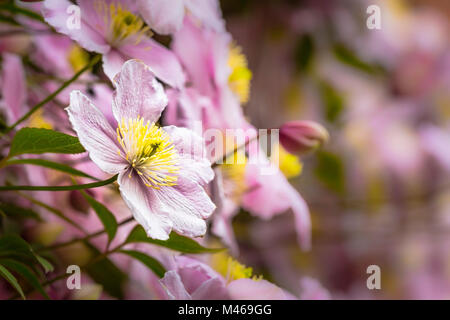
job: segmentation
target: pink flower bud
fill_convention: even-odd
[[[316,149],[328,141],[329,135],[326,129],[321,125],[312,121],[289,121],[282,125],[280,129],[280,141],[283,147],[289,152],[295,154],[303,154]]]

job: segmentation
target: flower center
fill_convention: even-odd
[[[230,86],[232,90],[239,98],[241,103],[245,103],[248,102],[250,90],[250,81],[252,77],[252,72],[248,69],[247,60],[244,54],[243,55],[239,46],[231,45],[229,53],[228,64],[232,71],[229,77],[228,81]]]
[[[134,41],[135,46],[139,43],[144,35],[151,36],[151,32],[149,27],[145,25],[141,18],[138,17],[129,11],[122,7],[121,3],[113,3],[107,4],[102,0],[95,2],[95,8],[99,15],[103,17],[105,26],[107,27],[107,39],[110,44],[114,46],[123,43],[123,41],[128,40]]]
[[[177,177],[176,175],[179,169],[178,162],[178,155],[167,133],[153,123],[147,121],[145,124],[143,118],[138,117],[137,119],[128,119],[128,122],[124,119],[118,124],[117,133],[117,139],[123,150],[118,150],[119,155],[123,157],[129,162],[130,166],[142,179],[146,186],[158,189],[162,186],[172,186],[176,185]],[[129,176],[131,179],[131,172]]]

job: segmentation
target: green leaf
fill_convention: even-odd
[[[187,237],[182,236],[174,232],[171,233],[168,240],[159,240],[153,239],[148,237],[144,229],[138,224],[130,233],[125,243],[135,243],[140,242],[153,244],[171,249],[177,251],[185,253],[195,254],[206,253],[215,253],[224,250],[223,248],[207,248],[202,246],[195,241]]]
[[[77,137],[72,136],[59,132],[47,129],[39,128],[22,128],[14,136],[8,158],[23,154],[32,154],[53,153],[72,154],[81,153],[86,151],[80,143]]]
[[[37,191],[62,191],[79,190],[93,188],[101,187],[112,183],[117,180],[117,174],[109,179],[92,183],[78,185],[60,186],[28,186],[30,185],[18,186],[13,185],[5,186],[0,186],[0,191],[22,190]]]
[[[30,246],[27,242],[17,235],[13,234],[7,234],[0,237],[0,257],[15,257],[19,259],[28,259],[31,261],[35,260],[35,259]]]
[[[161,278],[163,277],[166,271],[166,269],[162,266],[160,262],[154,258],[144,253],[138,251],[132,250],[121,250],[117,252],[119,252],[128,255],[141,262],[151,270],[158,276]]]
[[[8,234],[0,237],[0,258],[8,258],[21,261],[28,264],[30,266],[34,266],[34,264],[39,263],[44,269],[46,273],[54,269],[50,262],[33,252],[31,246],[24,240],[20,236],[13,234]]]
[[[16,205],[8,203],[4,203],[0,202],[0,211],[4,213],[5,215],[10,217],[13,218],[30,218],[38,221],[42,221],[41,216],[40,218],[39,214],[32,210],[27,208],[20,207]]]
[[[123,298],[123,286],[128,277],[125,273],[120,270],[111,260],[106,257],[104,257],[94,263],[87,265],[85,269],[89,275],[96,283],[101,284],[106,292],[112,296],[121,299]],[[87,241],[84,242],[91,251],[94,257],[101,256],[102,254],[98,249]]]
[[[297,70],[302,72],[308,70],[311,66],[312,60],[314,53],[314,45],[313,38],[308,34],[304,34],[298,41],[296,45],[294,53],[295,55],[295,59]]]
[[[105,229],[109,239],[109,243],[113,240],[116,234],[118,226],[114,215],[102,204],[97,201],[92,197],[87,194],[86,192],[82,191],[83,195],[90,205],[94,210],[101,221]]]
[[[0,265],[0,276],[1,276],[12,285],[12,286],[21,296],[24,300],[26,299],[21,287],[20,286],[17,280],[4,266]]]
[[[349,49],[345,45],[341,44],[336,44],[333,49],[333,52],[336,58],[342,63],[372,75],[378,73],[383,70],[380,66],[370,64],[364,61],[354,53],[354,51]]]
[[[35,253],[34,254],[35,257],[39,263],[44,269],[45,273],[53,272],[54,270],[54,268],[52,264],[47,260],[41,256]]]
[[[325,117],[329,122],[333,123],[337,121],[342,113],[344,109],[344,100],[340,93],[330,84],[326,82],[320,82],[319,87],[325,111]]]
[[[325,186],[339,194],[343,194],[345,191],[345,181],[344,166],[340,158],[336,155],[332,153],[323,151],[319,151],[317,154],[317,160],[318,160],[316,168],[313,170],[316,176]]]
[[[56,170],[70,174],[76,176],[84,177],[89,178],[94,180],[98,180],[98,179],[83,172],[66,165],[43,159],[16,159],[14,160],[10,160],[6,162],[6,165],[17,165],[26,164],[39,166],[48,168]]]
[[[5,260],[0,260],[0,264],[17,273],[23,277],[26,280],[39,292],[40,292],[43,297],[47,299],[50,299],[48,295],[40,283],[38,278],[37,277],[29,267],[22,263],[21,262],[9,259],[3,259]]]

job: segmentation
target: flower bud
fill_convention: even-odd
[[[280,142],[287,151],[294,154],[303,154],[316,149],[328,141],[329,135],[326,129],[321,125],[312,121],[289,121],[282,125],[279,132],[280,138]]]

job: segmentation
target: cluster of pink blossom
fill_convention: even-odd
[[[259,219],[270,220],[277,215],[293,212],[289,218],[295,227],[299,246],[304,250],[311,248],[311,222],[307,203],[287,179],[302,171],[298,155],[317,148],[328,139],[328,132],[316,122],[293,120],[280,128],[280,142],[270,146],[270,157],[261,151],[258,129],[251,124],[242,107],[249,101],[252,74],[242,50],[227,31],[218,0],[76,0],[45,0],[41,1],[13,1],[3,8],[8,19],[1,24],[0,49],[2,57],[1,87],[0,234],[0,297],[96,299],[100,298],[181,299],[326,299],[330,296],[315,279],[298,276],[296,296],[253,273],[252,269],[238,262],[240,249],[232,222],[237,214],[244,210]],[[78,290],[71,290],[66,269],[72,265],[78,266],[82,272]],[[235,140],[244,131],[248,134],[241,145],[231,148],[217,145],[217,141]],[[280,123],[272,123],[268,135],[275,134]],[[27,252],[26,259],[19,255],[22,249]]]

